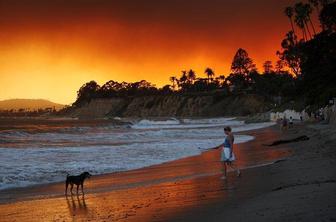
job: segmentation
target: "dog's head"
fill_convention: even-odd
[[[89,172],[85,172],[81,174],[86,178],[90,178],[92,176]]]

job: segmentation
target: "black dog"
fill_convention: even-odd
[[[73,176],[67,175],[66,180],[66,186],[65,193],[67,196],[67,192],[69,184],[70,184],[71,188],[70,187],[71,194],[73,194],[72,192],[74,184],[77,185],[77,193],[78,195],[79,184],[81,187],[82,193],[84,194],[83,188],[84,180],[91,177],[91,174],[89,172],[85,172],[77,176]]]

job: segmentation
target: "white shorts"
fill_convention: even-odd
[[[235,156],[233,152],[232,153],[231,159],[230,156],[231,149],[227,147],[225,147],[222,149],[221,156],[221,161],[228,162],[235,161]]]

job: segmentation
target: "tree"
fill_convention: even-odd
[[[263,65],[264,71],[264,73],[269,73],[273,72],[273,68],[272,61],[268,61],[270,60],[266,61],[265,61]]]
[[[99,89],[99,96],[106,97],[104,98],[113,96],[120,90],[121,86],[118,82],[111,80],[107,82]]]
[[[304,96],[306,105],[314,105],[323,106],[327,104],[330,98],[335,97],[336,93],[336,84],[335,86],[336,78],[336,62],[336,32],[332,32],[324,31],[319,34],[312,40],[303,44],[299,47],[302,59],[300,65],[302,72],[299,90]],[[321,12],[322,14],[323,8]]]
[[[194,84],[192,83],[194,82],[196,78],[196,74],[195,71],[194,71],[191,69],[190,69],[187,74],[188,83],[190,84]]]
[[[173,92],[170,86],[171,85],[166,85],[164,86],[160,89],[159,90],[162,94],[166,95],[172,93]]]
[[[300,51],[297,46],[302,43],[297,44],[296,37],[291,31],[286,34],[286,38],[282,41],[281,45],[284,51],[280,52],[276,52],[279,57],[281,61],[282,59],[295,75],[297,78],[301,73],[300,65],[301,61],[301,58]]]
[[[187,83],[188,78],[187,73],[188,72],[184,70],[183,69],[182,74],[178,82],[179,87],[183,90],[185,90]]]
[[[319,0],[309,0],[309,4],[310,2],[316,9],[318,15],[320,13],[319,6]]]
[[[256,70],[256,67],[252,60],[248,55],[247,51],[241,48],[239,48],[236,53],[234,57],[232,62],[231,69],[234,74],[242,74],[246,76],[247,76],[248,73],[254,70]]]
[[[219,82],[220,86],[225,86],[225,76],[223,75],[221,75],[215,79]]]
[[[336,2],[335,2],[325,5],[321,11],[319,18],[320,22],[322,26],[323,30],[327,30],[332,32],[336,32]]]
[[[311,5],[309,4],[304,4],[306,16],[308,19],[312,28],[314,35],[316,35],[315,27],[314,26],[311,19],[311,14],[313,10],[312,9]]]
[[[210,80],[212,80],[215,74],[213,70],[212,69],[208,67],[208,68],[205,69],[205,73],[207,76],[208,83],[210,83]]]
[[[267,98],[267,97],[271,99],[275,96],[281,95],[286,96],[292,96],[296,94],[294,93],[295,89],[294,80],[292,76],[288,74],[279,74],[272,72],[270,73],[265,73],[264,75],[260,75],[257,73],[250,73],[252,74],[251,78],[252,78],[254,83],[253,86],[255,93],[262,95]]]
[[[232,89],[235,91],[238,91],[243,90],[248,88],[249,84],[245,75],[243,74],[238,73],[234,74],[232,73],[226,78],[226,82],[230,87]]]
[[[284,72],[285,62],[283,60],[279,60],[276,62],[275,69],[276,73],[283,73]]]
[[[173,90],[175,90],[177,81],[177,77],[173,76],[169,78],[172,83]]]
[[[97,95],[97,93],[100,88],[100,87],[95,81],[91,81],[81,86],[77,93],[77,99],[73,105],[79,107],[85,103],[87,103],[91,101],[91,99],[95,98]]]
[[[186,82],[188,78],[187,76],[187,72],[184,70],[180,72],[182,72],[181,78],[180,76],[179,82],[181,85],[186,83]]]
[[[306,42],[308,39],[308,34],[311,40],[312,37],[307,22],[308,21],[310,20],[310,15],[312,11],[310,6],[309,4],[305,4],[301,2],[297,3],[296,3],[294,7],[295,14],[295,18],[294,20],[298,27],[302,30],[303,34],[303,38]]]
[[[140,80],[142,81],[136,82],[131,84],[131,87],[137,89],[149,89],[156,86],[154,86],[154,85],[149,82],[145,80]]]
[[[284,12],[287,17],[289,18],[292,30],[292,31],[294,34],[295,36],[295,31],[293,23],[293,13],[294,15],[293,10],[293,8],[291,7],[286,7]]]
[[[192,86],[192,88],[195,92],[199,92],[206,91],[208,90],[208,86],[209,84],[207,83],[207,79],[203,78],[197,78]]]

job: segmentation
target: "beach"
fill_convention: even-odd
[[[0,0],[0,137],[0,222],[80,221],[161,222],[247,221],[276,222],[336,222],[336,0],[280,1],[218,1],[158,1],[56,0],[52,1],[34,0]]]
[[[244,176],[239,183],[236,188],[231,201],[226,202],[224,201],[204,208],[204,213],[199,213],[185,217],[187,221],[298,221],[334,221],[336,217],[336,185],[335,150],[336,132],[334,126],[330,125],[304,125],[294,127],[280,137],[286,139],[304,135],[310,136],[310,140],[287,144],[289,150],[293,152],[286,160],[267,166],[245,171]],[[250,180],[259,180],[253,185],[249,187]]]
[[[64,196],[64,183],[57,183],[0,191],[1,201],[0,209],[1,221],[220,221],[224,220],[243,221],[333,221],[336,217],[335,153],[334,149],[335,139],[335,130],[328,125],[314,125],[310,126],[300,125],[284,133],[279,132],[276,126],[251,132],[257,139],[237,145],[238,159],[242,149],[261,149],[258,154],[269,160],[269,164],[242,170],[242,178],[236,178],[232,172],[226,181],[221,180],[221,166],[218,161],[219,151],[213,150],[194,156],[154,166],[118,173],[93,176],[85,184],[86,195]],[[309,136],[310,140],[270,147],[266,147],[267,153],[263,145],[278,139],[295,137],[303,134]],[[242,167],[245,160],[240,158],[238,165]]]

